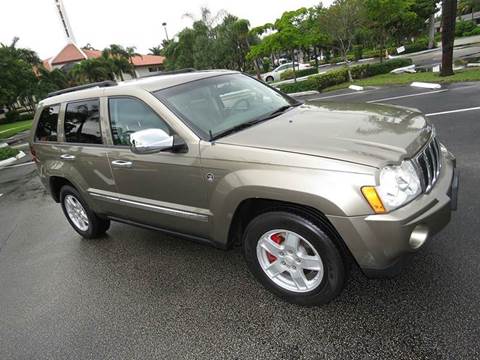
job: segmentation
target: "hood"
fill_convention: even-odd
[[[290,110],[275,118],[218,140],[222,143],[243,146],[283,151],[337,159],[376,167],[380,167],[387,162],[397,162],[404,158],[409,158],[419,151],[431,136],[432,126],[417,110],[376,104],[309,102]]]

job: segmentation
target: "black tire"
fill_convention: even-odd
[[[266,78],[266,82],[269,83],[273,82],[274,80],[274,78],[270,76]]]
[[[91,239],[100,237],[106,233],[110,226],[110,220],[99,216],[93,212],[77,190],[73,186],[66,185],[61,188],[60,193],[60,200],[61,206],[65,216],[70,224],[74,229],[78,233],[85,239]],[[86,213],[89,222],[88,227],[86,231],[81,230],[71,219],[67,212],[65,205],[65,196],[70,195],[77,199],[83,207]]]
[[[244,255],[248,266],[250,270],[259,282],[276,295],[291,303],[309,306],[327,303],[336,297],[342,290],[346,281],[348,269],[339,249],[325,231],[310,221],[296,214],[282,211],[264,213],[253,219],[248,225],[243,236]],[[257,244],[263,234],[275,229],[282,229],[292,231],[306,239],[313,246],[320,256],[323,263],[324,275],[319,285],[310,291],[301,293],[284,289],[272,281],[262,269],[257,256]]]

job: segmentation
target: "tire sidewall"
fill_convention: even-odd
[[[65,216],[72,227],[78,233],[83,237],[87,238],[91,238],[94,233],[94,221],[95,221],[93,212],[90,209],[88,205],[81,196],[77,190],[70,186],[67,185],[61,188],[60,197],[61,206]],[[87,231],[83,231],[76,226],[70,218],[66,209],[65,204],[65,198],[67,195],[71,195],[75,197],[79,201],[83,207],[87,215],[89,223]]]
[[[271,212],[260,215],[249,223],[243,236],[244,253],[248,266],[252,273],[263,285],[274,293],[290,302],[303,305],[314,305],[328,302],[340,293],[344,285],[346,273],[344,263],[340,252],[330,238],[317,226],[300,216],[286,212]],[[281,229],[293,231],[308,240],[315,248],[322,260],[324,268],[324,274],[321,283],[314,289],[310,291],[301,293],[293,292],[282,288],[271,280],[260,266],[257,256],[257,244],[262,235],[273,229]]]

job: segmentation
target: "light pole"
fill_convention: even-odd
[[[167,23],[165,22],[163,22],[162,25],[164,28],[165,32],[166,40],[169,41],[167,30]]]

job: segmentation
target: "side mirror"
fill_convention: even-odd
[[[130,149],[133,153],[140,154],[150,154],[163,151],[173,150],[174,146],[174,137],[167,134],[164,130],[160,129],[153,128],[138,131],[134,133],[130,134]]]

